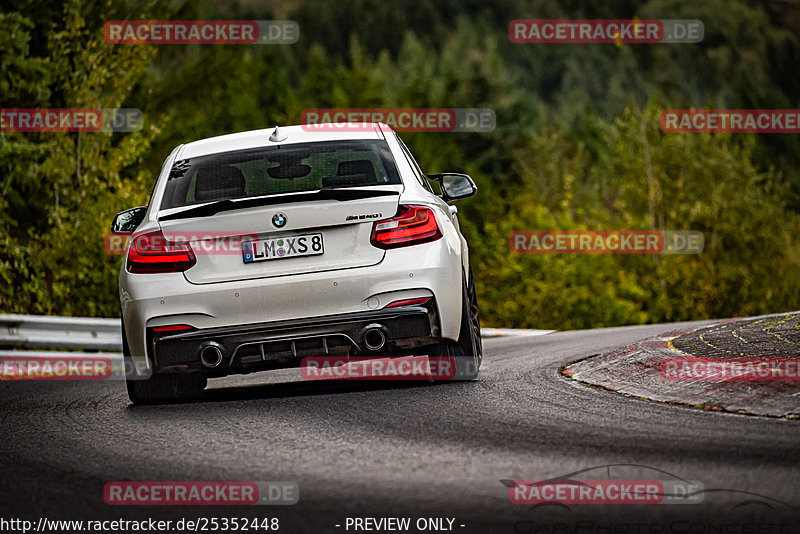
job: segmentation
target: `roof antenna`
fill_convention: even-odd
[[[276,125],[274,129],[269,138],[269,140],[274,142],[278,142],[286,140],[288,136]]]

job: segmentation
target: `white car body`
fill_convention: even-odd
[[[130,260],[123,263],[119,278],[119,293],[128,354],[137,374],[201,372],[214,376],[262,369],[269,355],[263,343],[289,342],[294,355],[311,353],[314,347],[300,352],[292,341],[337,335],[329,326],[340,318],[363,318],[364,323],[383,325],[388,313],[413,307],[385,308],[391,303],[430,296],[430,330],[425,337],[431,342],[458,340],[462,321],[464,274],[470,272],[467,241],[460,233],[456,210],[436,194],[396,134],[385,124],[365,124],[359,130],[350,126],[309,129],[296,126],[250,131],[196,141],[176,147],[164,162],[144,217],[133,237],[158,230],[167,235],[255,235],[262,239],[321,233],[325,241],[322,255],[292,257],[244,264],[241,252],[195,254],[195,264],[182,272],[142,273],[130,272]],[[363,141],[385,142],[402,183],[348,188],[382,195],[343,201],[334,199],[296,201],[293,194],[268,196],[269,203],[186,217],[182,212],[215,202],[169,207],[164,200],[173,165],[209,156],[279,146],[285,148],[304,143]],[[421,206],[430,209],[443,236],[435,240],[386,250],[372,246],[370,239],[376,223],[396,216],[399,205]],[[198,350],[189,346],[211,339],[202,332],[233,336],[229,344],[221,340],[222,363],[212,368],[200,363]],[[386,349],[411,349],[425,344],[423,339],[393,340],[396,329],[386,328]],[[204,172],[203,183],[220,184],[204,177],[208,172],[198,168],[192,195],[200,196],[199,173]],[[253,365],[237,366],[235,359],[249,351]],[[155,334],[153,328],[171,328],[178,324],[192,328]],[[364,339],[350,339],[359,349],[364,352]],[[240,199],[259,203],[261,197],[246,196]],[[273,218],[286,224],[279,229],[272,222]],[[190,351],[196,354],[194,363],[186,359]],[[251,357],[256,345],[262,358]],[[278,163],[294,170],[296,163]],[[228,189],[209,189],[211,195]],[[269,140],[276,132],[281,141]],[[171,354],[185,351],[177,360]],[[331,180],[350,179],[336,175]],[[354,338],[352,325],[348,337]]]

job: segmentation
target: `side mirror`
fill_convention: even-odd
[[[133,233],[143,221],[148,207],[141,206],[135,208],[129,209],[121,212],[116,215],[111,226],[111,233],[117,235],[128,235]]]
[[[477,187],[471,177],[465,174],[457,173],[441,173],[428,175],[429,178],[438,182],[442,191],[442,200],[449,201],[467,197],[474,195],[477,190]]]

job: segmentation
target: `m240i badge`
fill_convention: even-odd
[[[376,219],[383,218],[382,213],[377,213],[373,214],[369,214],[351,215],[347,216],[345,220],[348,221],[355,220]]]

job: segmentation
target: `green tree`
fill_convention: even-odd
[[[0,166],[3,170],[0,204],[0,297],[3,312],[116,315],[118,306],[114,303],[118,258],[104,253],[103,236],[118,205],[143,203],[147,197],[140,193],[153,174],[136,166],[159,130],[146,120],[142,131],[128,134],[96,133],[0,133]],[[5,76],[0,92],[3,107],[80,108],[120,108],[133,85],[143,76],[155,53],[151,46],[124,47],[104,43],[101,20],[114,18],[115,12],[99,1],[91,4],[70,0],[47,23],[40,21],[37,31],[47,28],[41,56],[31,49],[33,23],[21,13],[0,14],[3,27],[12,29],[0,38]],[[96,23],[87,27],[88,17]]]

